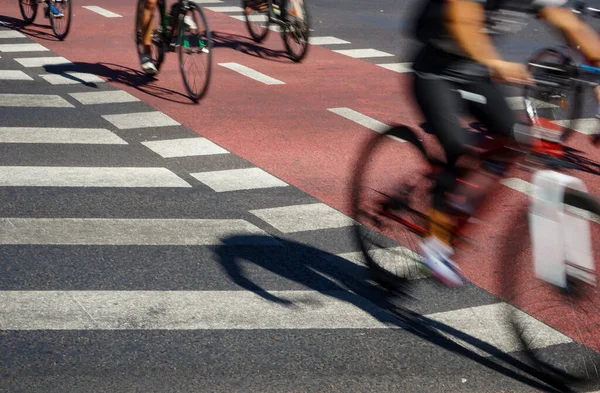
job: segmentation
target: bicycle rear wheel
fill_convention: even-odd
[[[566,193],[564,199],[566,214],[591,218],[590,223],[591,245],[596,269],[577,269],[567,264],[567,288],[560,288],[536,278],[533,267],[528,225],[525,219],[513,235],[519,246],[506,243],[503,263],[506,269],[505,275],[504,296],[507,302],[514,306],[509,308],[509,322],[515,334],[515,351],[521,351],[531,363],[551,378],[573,389],[600,389],[600,296],[598,268],[600,261],[600,202],[586,193],[571,190]],[[595,286],[589,283],[596,281]]]
[[[563,51],[553,48],[544,48],[534,54],[529,61],[529,70],[535,79],[558,82],[557,86],[547,86],[525,87],[523,92],[526,116],[531,124],[554,130],[560,133],[562,141],[566,139],[571,133],[574,126],[574,121],[580,117],[582,94],[581,87],[564,83],[568,75],[550,70],[544,66],[555,66],[559,69],[573,64],[573,59]]]
[[[163,1],[159,1],[151,21],[152,26],[151,45],[151,57],[157,70],[159,70],[163,62],[166,49],[163,39],[165,25],[164,27],[162,23],[164,19],[165,6]],[[143,39],[142,35],[144,30],[143,28],[142,17],[146,0],[139,0],[136,9],[136,22],[134,36],[140,62],[144,51]]]
[[[189,8],[185,13],[180,14],[178,44],[180,68],[183,81],[190,98],[195,102],[202,98],[206,92],[210,83],[212,64],[212,34],[208,26],[208,23],[201,8],[194,3],[190,1]]]
[[[25,24],[31,24],[35,20],[37,13],[38,8],[38,4],[37,0],[19,0],[19,5],[20,11],[24,20]]]
[[[429,188],[432,184],[423,175],[430,167],[424,155],[424,149],[416,135],[407,126],[393,127],[381,134],[376,134],[368,141],[357,163],[352,188],[353,217],[357,222],[354,228],[356,238],[365,263],[376,281],[388,289],[397,289],[408,284],[410,280],[428,276],[421,269],[422,265],[421,258],[416,252],[419,240],[426,232],[427,217],[425,213],[430,205],[430,197]],[[411,142],[401,144],[402,140]]]
[[[247,28],[253,40],[258,43],[262,42],[266,37],[269,31],[269,27],[270,21],[267,13],[268,11],[268,6],[260,10],[250,6],[249,5],[247,0],[242,0],[242,7],[244,10],[245,19]],[[258,2],[253,0],[253,4]],[[267,3],[267,0],[263,3]]]
[[[64,16],[60,18],[55,18],[50,12],[50,21],[51,27],[56,37],[61,41],[65,39],[68,34],[70,30],[72,14],[72,0],[54,0],[54,5],[62,12]]]
[[[296,62],[300,62],[306,55],[309,47],[310,23],[309,15],[305,0],[288,0],[288,17],[289,23],[285,25],[281,33],[288,55]],[[296,2],[296,7],[292,4]]]

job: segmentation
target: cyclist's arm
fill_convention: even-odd
[[[539,11],[539,16],[547,22],[562,31],[572,43],[580,47],[581,51],[591,64],[596,66],[600,66],[600,37],[596,31],[585,23],[574,13],[570,9],[555,7],[544,7]]]
[[[483,6],[477,2],[466,0],[446,0],[446,23],[448,30],[462,50],[469,56],[476,61],[487,66],[502,60],[495,48],[489,36],[484,32],[485,22],[485,14]]]

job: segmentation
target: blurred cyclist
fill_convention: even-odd
[[[591,65],[600,66],[600,40],[596,32],[569,9],[561,7],[567,0],[426,0],[426,4],[416,21],[416,37],[424,44],[413,63],[415,73],[414,86],[415,97],[428,124],[443,147],[446,158],[446,164],[436,182],[433,205],[429,227],[430,235],[419,246],[427,266],[436,277],[449,285],[459,285],[463,283],[461,271],[451,259],[453,252],[450,242],[450,230],[455,224],[451,212],[457,209],[469,213],[469,207],[460,205],[458,200],[449,198],[455,188],[457,171],[456,161],[466,150],[467,133],[458,121],[461,113],[465,108],[491,132],[512,138],[517,118],[493,82],[521,84],[530,82],[530,75],[524,65],[503,60],[494,47],[490,35],[510,31],[531,15],[542,19],[556,28],[581,50]],[[600,98],[600,89],[596,88],[596,97]]]
[[[141,66],[144,72],[145,72],[149,75],[155,75],[158,71],[152,59],[151,51],[153,27],[153,15],[157,4],[157,0],[145,0],[145,6],[142,15],[136,15],[142,18],[142,24],[143,28],[142,33],[143,47],[143,54],[141,57]]]

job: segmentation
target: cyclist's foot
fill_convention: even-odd
[[[425,265],[431,272],[434,276],[448,286],[460,286],[463,284],[462,273],[460,269],[450,258],[453,253],[452,248],[434,236],[429,237],[424,239],[419,246],[421,255],[423,256]]]
[[[63,18],[64,16],[64,14],[53,4],[55,3],[50,3],[50,4],[47,10],[47,16],[49,16],[51,14],[53,18]]]
[[[158,71],[150,55],[148,54],[144,54],[141,58],[141,66],[144,72],[149,75],[156,75]]]
[[[197,30],[198,28],[197,24],[196,24],[191,16],[187,15],[184,18],[184,22],[188,31],[193,30]]]

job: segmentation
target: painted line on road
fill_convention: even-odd
[[[386,57],[390,57],[395,55],[389,53],[370,48],[368,49],[358,49],[338,50],[334,50],[334,52],[354,58],[367,58]]]
[[[408,62],[403,62],[405,63],[396,63],[380,64],[376,64],[381,67],[395,72],[402,73],[408,73],[413,72],[412,66],[411,68],[412,63]]]
[[[267,19],[268,19],[266,15],[264,14],[253,14],[249,16],[249,20],[254,23],[259,23],[261,22],[266,23]],[[244,15],[228,15],[233,18],[241,21],[244,22],[246,21],[246,16]],[[281,30],[279,26],[273,24],[269,24],[269,30],[276,32],[280,32]]]
[[[29,80],[33,81],[34,79],[22,71],[18,70],[0,70],[0,80]]]
[[[400,246],[389,248],[373,250],[368,254],[379,263],[381,267],[388,271],[392,272],[398,276],[411,280],[426,278],[431,275],[426,273],[421,268],[421,263],[423,259],[420,255],[405,247]],[[340,254],[336,255],[358,265],[366,266],[366,263],[363,252],[353,252]]]
[[[223,1],[221,0],[195,0],[193,1],[197,4],[208,4],[219,3],[223,3]]]
[[[40,67],[55,65],[68,65],[70,66],[74,64],[67,59],[63,57],[58,56],[56,57],[42,57],[20,58],[13,59],[23,66],[27,68]]]
[[[313,45],[329,45],[346,44],[350,44],[350,42],[331,36],[322,36],[320,37],[309,37],[309,43]]]
[[[23,52],[49,51],[49,49],[39,44],[35,43],[24,43],[22,44],[0,44],[0,52],[8,53]]]
[[[179,245],[197,246],[220,245],[225,237],[233,235],[238,236],[238,245],[277,245],[281,244],[264,231],[244,220],[238,219],[124,219],[102,218],[0,218],[0,244],[73,245],[136,245],[158,246]]]
[[[184,157],[225,154],[229,154],[230,152],[205,138],[199,137],[197,138],[185,138],[169,140],[153,141],[142,142],[142,144],[164,158]]]
[[[202,8],[212,11],[225,13],[232,12],[242,12],[245,10],[241,7],[237,6],[206,6]]]
[[[137,102],[141,100],[128,93],[124,91],[120,90],[112,90],[110,91],[89,92],[75,93],[69,93],[69,95],[84,105],[102,104],[115,103],[120,103]]]
[[[313,204],[307,204],[252,210],[249,212],[273,227],[284,233],[291,233],[315,230],[339,228],[354,225],[354,220],[324,203],[315,203]]]
[[[259,72],[251,68],[242,65],[237,63],[229,62],[231,63],[218,63],[219,65],[241,74],[245,76],[268,85],[281,85],[286,83]]]
[[[65,108],[73,108],[75,107],[63,98],[57,95],[29,94],[0,94],[0,107],[52,107],[56,108],[60,107]]]
[[[87,9],[91,11],[101,15],[108,18],[118,18],[123,17],[120,15],[112,12],[98,6],[82,6],[82,8]]]
[[[142,112],[111,115],[102,115],[103,118],[111,123],[116,127],[122,130],[126,129],[145,128],[165,127],[170,126],[177,126],[181,124],[160,111],[156,111],[154,112]]]
[[[380,133],[384,132],[385,130],[390,129],[388,125],[379,121],[354,110],[344,107],[339,108],[329,108],[328,111],[336,114],[374,131]]]
[[[56,128],[10,127],[0,127],[0,143],[13,143],[60,144],[127,144],[127,142],[108,130],[99,128]]]
[[[17,31],[11,30],[7,30],[9,31],[0,31],[0,39],[22,38],[26,37],[27,36]]]
[[[288,186],[288,184],[274,176],[259,168],[246,168],[242,169],[237,169],[195,173],[191,173],[192,176],[215,191],[219,192],[238,191],[245,190],[271,188]]]
[[[517,96],[515,97],[507,97],[506,100],[509,106],[513,110],[524,110],[525,108],[524,98],[521,96]],[[558,105],[553,104],[539,100],[531,98],[531,100],[535,107],[540,109],[545,108],[558,108]]]
[[[5,330],[172,330],[213,330],[304,329],[377,329],[397,326],[388,323],[396,319],[364,298],[351,292],[342,290],[325,292],[300,290],[268,291],[261,295],[249,291],[0,291],[0,329]],[[274,302],[268,298],[285,299],[290,305]]]
[[[595,118],[580,118],[582,119],[566,120],[560,120],[552,121],[553,123],[565,126],[569,125],[571,129],[577,132],[587,135],[592,135],[600,131],[600,123],[599,119]]]
[[[49,83],[53,85],[83,84],[84,83],[105,83],[106,81],[96,75],[89,73],[85,73],[68,71],[60,74],[41,74],[40,77]]]
[[[60,167],[38,166],[0,166],[0,186],[8,187],[97,187],[142,188],[153,187],[157,188],[182,187],[192,187],[188,183],[167,169],[158,167],[151,168],[137,167]]]

